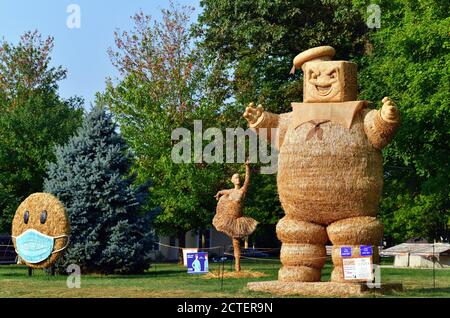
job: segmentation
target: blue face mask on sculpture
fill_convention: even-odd
[[[55,239],[66,237],[68,235],[63,235],[55,237],[48,236],[36,230],[32,229],[29,229],[17,237],[12,236],[16,239],[16,252],[25,262],[33,264],[39,263],[47,259],[52,254],[60,251],[66,248],[68,243],[68,239],[66,244],[63,248],[53,251],[54,243]]]

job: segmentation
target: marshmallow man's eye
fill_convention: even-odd
[[[328,73],[328,75],[330,79],[334,79],[337,78],[337,72],[336,70],[332,70],[332,71]]]
[[[25,211],[24,214],[24,223],[27,224],[28,224],[29,218],[29,211]]]
[[[309,79],[316,80],[319,75],[320,75],[320,71],[319,73],[314,72],[313,70],[309,70]]]
[[[47,211],[45,210],[44,209],[41,213],[40,219],[40,223],[43,224],[46,222],[47,218]]]

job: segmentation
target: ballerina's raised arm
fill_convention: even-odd
[[[250,163],[248,159],[245,164],[246,164],[246,172],[244,184],[241,189],[241,191],[245,194],[247,192],[250,182]]]

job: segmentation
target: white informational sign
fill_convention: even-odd
[[[373,276],[372,259],[371,257],[362,257],[358,258],[342,258],[343,263],[343,267],[344,277],[345,280],[356,280],[369,281],[373,280]]]
[[[183,262],[184,266],[185,266],[189,265],[187,263],[187,254],[190,253],[196,253],[198,252],[198,248],[185,248],[181,249],[183,250]]]

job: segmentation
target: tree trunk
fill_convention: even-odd
[[[201,234],[202,232],[201,237],[201,247],[204,248],[206,247],[206,239],[205,234],[202,230]]]
[[[249,239],[248,236],[245,236],[244,241],[244,248],[247,249],[248,249],[248,243]]]
[[[240,272],[241,268],[240,263],[241,252],[240,248],[240,244],[239,239],[234,238],[232,239],[233,245],[234,254],[235,260],[235,270],[236,272]]]
[[[183,264],[183,252],[182,248],[185,248],[186,242],[185,238],[186,234],[185,232],[182,232],[178,234],[178,245],[179,249],[178,260],[178,264]]]

